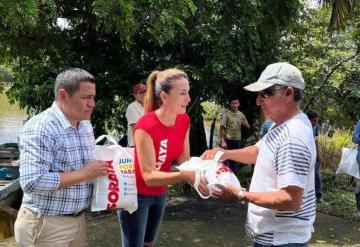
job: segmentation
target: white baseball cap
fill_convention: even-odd
[[[292,87],[304,90],[305,84],[302,74],[299,69],[287,62],[279,62],[268,65],[265,69],[261,74],[259,79],[255,82],[244,87],[248,91],[256,92],[261,91],[272,86],[276,84],[281,85]]]

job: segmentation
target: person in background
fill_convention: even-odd
[[[224,113],[221,123],[220,128],[220,147],[230,150],[234,149],[238,149],[242,147],[241,142],[241,127],[244,126],[250,130],[250,126],[245,116],[242,112],[238,110],[240,105],[240,101],[236,98],[232,98],[230,102],[229,110]],[[228,161],[224,163],[235,173],[238,166],[235,161]]]
[[[133,95],[135,99],[127,108],[125,116],[126,116],[128,128],[127,129],[127,133],[128,147],[133,147],[135,146],[134,141],[134,136],[133,136],[135,125],[140,118],[144,113],[144,109],[143,107],[145,94],[146,92],[146,85],[140,83],[133,86]]]
[[[308,117],[312,125],[314,138],[315,140],[316,150],[317,156],[315,166],[315,185],[316,199],[318,203],[322,203],[323,201],[323,186],[321,172],[321,162],[322,158],[321,158],[318,139],[320,134],[319,127],[320,114],[317,112],[313,110],[309,110],[306,114]]]
[[[245,87],[249,91],[258,92],[256,103],[261,108],[265,115],[270,117],[276,124],[267,134],[254,145],[235,150],[223,150],[222,160],[231,159],[246,164],[256,164],[250,187],[248,192],[243,189],[238,189],[230,185],[226,187],[219,185],[220,191],[210,191],[214,196],[230,201],[245,201],[249,202],[248,208],[247,221],[245,226],[247,234],[254,242],[254,247],[267,247],[271,246],[292,247],[305,247],[310,239],[312,234],[316,211],[316,205],[314,182],[314,169],[316,158],[316,150],[311,123],[307,117],[301,110],[299,105],[305,85],[301,72],[294,66],[285,62],[269,64],[261,75],[258,81]],[[215,154],[222,149],[217,148],[203,152],[202,159],[213,159]]]
[[[259,137],[262,138],[266,135],[264,134],[266,134],[270,131],[274,124],[274,122],[270,119],[266,119],[268,120],[265,120],[261,127],[259,134]]]
[[[26,247],[33,246],[39,247],[60,246],[80,247],[85,245],[85,215],[84,211],[88,208],[92,192],[92,179],[107,174],[107,166],[105,161],[93,160],[95,141],[92,127],[89,120],[94,109],[96,92],[95,85],[95,78],[85,70],[76,68],[63,71],[57,77],[55,83],[55,100],[51,107],[27,121],[19,136],[20,160],[20,184],[24,194],[14,227],[15,239],[18,245]]]
[[[358,145],[357,161],[359,168],[359,176],[360,174],[360,119],[354,130],[352,137],[353,142]],[[355,179],[356,181],[356,188],[355,193],[356,205],[357,209],[355,213],[354,212],[354,216],[359,217],[360,217],[360,181],[359,179]]]
[[[135,127],[135,167],[138,198],[138,209],[132,214],[122,210],[118,212],[121,229],[123,247],[134,247],[153,246],[161,222],[165,207],[167,189],[167,185],[185,181],[193,185],[195,180],[195,171],[181,172],[171,172],[171,165],[174,160],[179,165],[190,158],[189,136],[190,120],[186,113],[186,109],[190,101],[188,76],[183,71],[176,69],[167,69],[162,71],[155,71],[150,74],[147,80],[147,90],[144,103],[145,114],[137,123]],[[199,187],[200,191],[206,195],[210,195],[206,185],[202,180]]]

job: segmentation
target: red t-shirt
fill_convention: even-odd
[[[154,146],[156,158],[156,169],[165,172],[170,172],[172,161],[176,160],[183,152],[185,136],[190,124],[190,118],[185,114],[178,114],[175,125],[168,127],[162,124],[154,112],[151,112],[144,115],[136,124],[135,129],[142,129],[152,138]],[[167,186],[146,186],[140,168],[137,156],[137,151],[135,146],[135,167],[137,187],[138,193],[144,195],[150,195],[154,196],[162,194],[167,190]]]

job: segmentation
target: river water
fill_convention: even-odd
[[[11,105],[8,100],[7,96],[4,94],[0,94],[0,143],[17,142],[17,138],[21,130],[24,121],[27,117],[26,110],[21,110],[18,104]]]

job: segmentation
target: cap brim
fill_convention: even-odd
[[[244,87],[244,89],[252,92],[258,92],[268,88],[274,85],[274,84],[258,82],[257,82],[250,84]]]

